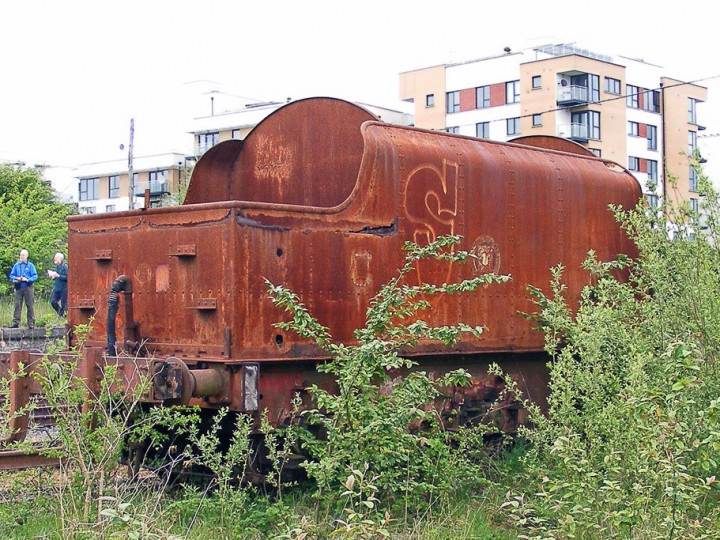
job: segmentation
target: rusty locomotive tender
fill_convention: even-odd
[[[575,303],[589,278],[580,265],[591,248],[601,260],[637,251],[616,222],[609,205],[635,206],[642,197],[638,182],[628,171],[572,142],[542,135],[505,143],[388,124],[357,105],[331,98],[312,98],[286,104],[257,125],[244,141],[223,141],[198,160],[182,206],[69,217],[69,328],[95,320],[83,348],[80,371],[91,379],[105,362],[119,363],[130,385],[140,372],[154,379],[147,403],[193,404],[208,410],[223,408],[257,415],[266,409],[273,423],[287,422],[293,396],[313,384],[332,385],[315,367],[325,356],[315,344],[272,326],[287,317],[269,300],[264,279],[290,288],[339,342],[351,342],[354,329],[362,327],[370,299],[403,263],[403,242],[427,243],[442,235],[462,235],[460,247],[478,256],[467,264],[421,264],[411,276],[416,282],[443,283],[491,272],[512,275],[512,281],[458,296],[437,299],[425,316],[430,325],[464,323],[487,327],[481,338],[465,337],[451,349],[429,341],[408,352],[424,369],[444,372],[461,366],[472,372],[472,384],[448,397],[459,407],[475,412],[496,399],[503,385],[486,371],[490,361],[499,363],[531,398],[542,404],[548,394],[543,335],[518,313],[534,311],[526,285],[547,289],[553,265],[564,264],[568,298]],[[508,406],[501,421],[510,431],[523,420],[521,411]]]

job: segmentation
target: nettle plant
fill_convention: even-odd
[[[427,298],[437,295],[460,294],[493,283],[506,283],[511,277],[488,274],[450,284],[410,284],[406,278],[417,262],[426,259],[444,260],[450,263],[467,261],[472,255],[454,248],[461,241],[459,236],[445,236],[425,246],[406,242],[404,264],[393,279],[381,287],[370,303],[365,326],[355,331],[356,344],[335,343],[327,328],[319,323],[299,300],[298,296],[282,286],[267,283],[273,302],[291,314],[291,320],[276,325],[311,339],[326,351],[330,360],[317,366],[319,371],[331,374],[336,379],[338,391],[334,394],[314,385],[309,389],[318,408],[304,413],[306,424],[314,424],[323,437],[313,437],[309,431],[300,438],[312,458],[305,464],[308,474],[317,484],[319,493],[342,492],[348,470],[365,470],[368,463],[378,497],[384,497],[388,505],[400,500],[407,506],[430,501],[457,486],[460,459],[450,446],[439,415],[432,405],[444,388],[468,384],[470,374],[463,370],[455,370],[435,379],[419,368],[417,362],[403,356],[402,351],[409,351],[422,340],[431,339],[451,346],[464,334],[479,336],[483,329],[462,324],[434,327],[422,320],[422,314],[432,306]]]

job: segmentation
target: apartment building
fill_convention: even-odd
[[[128,159],[83,164],[79,166],[76,175],[78,179],[78,207],[80,212],[85,214],[130,210],[130,191]],[[133,208],[140,208],[145,206],[145,192],[149,192],[149,206],[160,206],[164,197],[171,194],[177,194],[182,183],[187,182],[188,167],[186,156],[181,153],[167,153],[147,156],[138,156],[133,159],[133,183],[134,193]]]
[[[414,104],[415,126],[423,128],[503,141],[530,135],[554,135],[577,142],[597,155],[625,166],[639,179],[651,205],[658,205],[660,197],[666,196],[670,203],[688,199],[692,207],[698,208],[697,176],[691,164],[691,156],[698,156],[698,133],[705,129],[700,122],[699,106],[707,100],[707,88],[666,76],[662,67],[635,59],[601,54],[570,44],[556,44],[514,52],[507,48],[499,55],[460,63],[432,66],[400,73],[400,98]],[[677,178],[677,187],[671,182],[670,178]]]

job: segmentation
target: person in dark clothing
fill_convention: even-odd
[[[64,255],[59,252],[55,254],[53,261],[56,266],[55,270],[48,270],[48,277],[54,280],[52,292],[50,300],[51,305],[60,317],[66,316],[67,308],[67,277],[68,267],[64,260]]]
[[[12,281],[15,290],[14,297],[14,310],[12,328],[18,328],[20,322],[23,302],[25,303],[27,311],[27,322],[29,330],[34,328],[34,293],[33,284],[39,278],[35,267],[32,263],[28,261],[28,250],[22,249],[19,255],[19,259],[13,267],[8,277]]]

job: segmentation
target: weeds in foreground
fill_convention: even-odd
[[[639,208],[631,212],[616,212],[619,220],[640,248],[639,260],[596,261],[591,253],[585,264],[593,283],[584,290],[577,313],[572,314],[565,304],[562,268],[555,268],[550,296],[532,289],[538,308],[536,319],[546,335],[546,348],[551,357],[551,392],[547,416],[534,413],[535,429],[521,433],[529,448],[521,460],[521,469],[503,477],[499,487],[508,493],[501,506],[511,523],[523,529],[522,538],[717,538],[720,534],[720,492],[716,475],[720,461],[720,302],[720,256],[715,219],[706,230],[699,227],[701,217],[686,208],[674,213],[675,222],[666,228],[656,226],[656,217]],[[706,217],[718,215],[717,198],[706,183],[700,187],[708,195],[703,204]],[[618,270],[624,270],[629,279],[617,280]]]
[[[344,533],[366,537],[385,534],[390,525],[389,513],[402,516],[401,522],[405,524],[440,504],[459,487],[482,482],[482,472],[450,439],[459,435],[446,433],[441,415],[432,405],[445,389],[467,384],[470,376],[465,370],[458,370],[436,377],[415,368],[417,363],[401,355],[401,351],[413,348],[422,340],[435,340],[450,346],[466,333],[478,336],[484,329],[465,325],[434,327],[423,321],[423,313],[430,308],[430,299],[438,295],[461,294],[487,285],[505,283],[510,277],[488,274],[456,283],[439,285],[423,284],[414,285],[407,275],[424,261],[433,260],[461,263],[472,255],[455,249],[460,237],[441,237],[424,248],[407,242],[405,261],[397,276],[384,285],[370,303],[365,327],[355,331],[356,345],[335,344],[329,331],[315,320],[296,295],[281,286],[267,283],[273,301],[292,315],[291,320],[277,325],[312,340],[326,350],[332,360],[318,367],[319,371],[330,373],[337,382],[338,392],[332,393],[314,385],[309,390],[317,408],[303,413],[303,423],[320,428],[324,438],[316,438],[308,431],[299,437],[311,459],[303,465],[316,486],[317,504],[312,522],[335,521]],[[372,492],[356,498],[350,508],[347,500],[355,486],[364,482]]]

